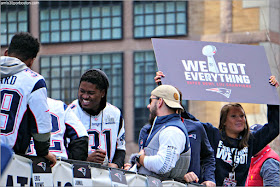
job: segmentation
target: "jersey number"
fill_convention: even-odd
[[[51,133],[54,134],[55,134],[60,131],[61,131],[59,123],[59,117],[51,113],[50,113],[51,115],[52,129]],[[61,141],[52,141],[49,148],[50,151],[61,152],[62,152],[61,147]]]
[[[8,134],[12,132],[14,128],[16,121],[18,113],[18,109],[21,99],[22,96],[21,95],[18,91],[14,90],[1,90],[1,114],[0,112],[1,123],[0,130],[1,128],[1,133],[6,134]]]
[[[52,130],[51,132],[54,133],[56,133],[60,131],[61,130],[59,124],[59,117],[55,115],[50,113],[51,114]],[[52,141],[50,144],[49,150],[55,152],[62,152],[61,143],[61,141]],[[32,140],[31,139],[30,143],[27,153],[28,154],[33,154],[35,152],[34,149],[34,141]]]
[[[103,136],[105,136],[105,140],[106,144],[105,146],[107,150],[106,149],[108,158],[109,160],[111,157],[111,140],[110,142],[111,135],[111,131],[109,130],[104,130],[101,132],[96,131],[92,130],[90,131],[88,131],[89,136],[90,135],[92,134],[94,135],[93,138],[94,138],[93,141],[93,145],[90,147],[94,150],[98,149],[101,145],[100,144],[100,137],[101,139],[100,135]]]

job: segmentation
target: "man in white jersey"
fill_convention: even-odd
[[[20,154],[25,154],[29,145],[31,136],[34,138],[35,148],[37,152],[38,156],[43,156],[52,162],[51,167],[56,163],[56,157],[49,150],[50,132],[52,128],[51,123],[51,118],[49,112],[49,108],[47,104],[47,93],[45,80],[41,75],[35,72],[30,69],[38,53],[40,44],[30,33],[19,33],[14,35],[8,48],[5,52],[5,56],[1,56],[0,67],[1,75],[1,111],[0,115],[1,123],[0,130],[1,128],[1,143],[7,145],[14,150],[15,153]]]
[[[124,164],[125,152],[125,134],[124,123],[121,112],[118,108],[114,106],[107,102],[107,91],[109,86],[109,82],[107,77],[105,73],[98,69],[91,69],[84,73],[81,78],[78,93],[78,99],[72,102],[70,106],[86,128],[89,135],[89,143],[88,156],[87,161],[99,163],[104,163],[108,158],[108,166],[111,167],[121,168]]]
[[[65,159],[72,159],[86,161],[88,154],[88,136],[87,132],[85,128],[81,122],[71,109],[63,102],[59,100],[55,100],[50,98],[47,98],[48,105],[50,109],[51,119],[52,123],[51,140],[49,151],[58,157]],[[31,155],[36,156],[36,151],[34,148],[34,143],[32,139],[27,155]],[[67,145],[66,138],[69,138],[70,142],[68,146]]]

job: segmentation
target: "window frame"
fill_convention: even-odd
[[[144,2],[142,1],[133,1],[133,38],[137,40],[138,39],[142,39],[162,37],[178,37],[187,36],[188,34],[188,1],[146,1],[145,3],[152,3],[153,5],[153,12],[148,14],[143,13],[138,15],[146,16],[147,15],[153,15],[154,18],[154,20],[157,14],[155,10],[155,7],[156,3],[165,3],[164,5],[166,8],[166,3],[171,2],[185,2],[185,12],[186,16],[185,19],[185,34],[178,34],[175,32],[174,34],[170,35],[166,34],[166,31],[167,29],[164,30],[164,34],[160,35],[156,35],[155,32],[155,26],[156,28],[157,24],[155,24],[155,19],[153,25],[147,25],[154,27],[154,34],[150,36],[146,36],[145,34],[145,30],[141,31],[143,32],[143,36],[136,36],[135,29],[135,8],[135,4],[137,4],[137,3],[145,5]],[[163,24],[161,24],[165,27],[168,26],[168,25],[165,20]],[[148,26],[144,23],[141,27],[145,29]],[[172,13],[176,13],[175,16],[181,12],[175,11]],[[163,12],[164,16],[166,13],[167,12]],[[173,26],[178,26],[177,23]],[[175,19],[176,21],[176,18]],[[140,26],[139,27],[140,29]]]
[[[39,25],[40,39],[42,44],[70,43],[76,43],[96,41],[123,40],[123,2],[121,1],[80,1],[76,2],[72,1],[66,2],[68,10],[70,16],[66,18],[61,18],[62,11],[65,6],[61,6],[65,4],[65,2],[59,1],[48,1],[44,3],[48,5],[48,6],[43,7],[44,5],[39,6],[39,20],[40,24]],[[110,18],[111,27],[110,25],[108,28],[110,31],[110,38],[102,38],[102,31],[104,31],[104,27],[101,26],[97,28],[92,27],[92,22],[93,18],[95,18],[92,14],[92,9],[96,4],[98,8],[99,7],[103,7],[108,6],[110,7],[110,15],[106,16],[106,17]],[[41,15],[42,10],[48,10],[49,17],[52,7],[56,2],[60,6],[57,6],[58,12],[58,18],[54,19],[49,18],[45,20],[42,20]],[[88,3],[91,9],[89,11],[89,17],[85,17],[89,20],[90,26],[86,29],[82,28],[82,22],[86,19],[82,16],[81,9],[85,7],[84,3]],[[54,32],[58,32],[58,40],[53,42],[51,36],[54,31],[51,28],[51,21],[58,21],[59,28]],[[74,7],[78,7],[79,11],[79,16],[75,18],[71,18],[71,12]],[[116,5],[120,7],[120,15],[115,16],[114,17],[112,7]],[[49,27],[48,31],[42,31],[41,21],[46,21]],[[120,17],[120,24],[117,28],[113,26],[113,18],[117,18]],[[62,21],[69,21],[69,28],[64,30],[62,27]],[[98,39],[94,39],[93,34],[94,30],[98,30],[101,34]],[[80,23],[78,28],[71,28],[72,22],[76,20]],[[64,31],[69,33],[69,39],[65,40],[64,41],[62,37]],[[79,39],[75,40],[71,36],[73,32],[78,32],[79,36]],[[83,39],[83,33],[85,30],[89,32],[89,39]],[[120,29],[118,37],[114,38],[113,33],[115,29]],[[48,41],[44,41],[42,37],[42,33],[48,35]],[[105,18],[101,15],[97,18],[101,21]]]

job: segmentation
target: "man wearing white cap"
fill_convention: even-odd
[[[170,85],[160,85],[151,92],[150,103],[147,107],[150,111],[150,115],[149,120],[152,125],[152,127],[147,138],[143,140],[143,147],[139,154],[130,159],[135,160],[141,168],[137,169],[139,173],[158,177],[163,180],[170,178],[182,180],[185,173],[187,172],[189,164],[189,152],[187,153],[190,147],[187,130],[184,125],[179,114],[175,113],[179,110],[183,109],[180,103],[180,96],[176,88]]]

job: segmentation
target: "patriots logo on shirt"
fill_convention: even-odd
[[[197,139],[196,134],[189,134],[188,137],[191,138],[196,139],[196,137]]]
[[[41,162],[36,165],[40,167],[45,171],[46,171],[46,163],[45,162]]]
[[[113,174],[122,182],[122,178],[121,174],[117,173]]]
[[[120,138],[120,142],[122,142],[122,144],[125,140],[125,134],[124,132]]]
[[[206,89],[206,91],[209,91],[218,93],[223,95],[228,98],[229,98],[231,94],[231,90],[230,89],[222,88],[209,88],[211,89]]]
[[[87,168],[81,167],[77,170],[80,171],[85,177],[86,173],[86,169]]]

